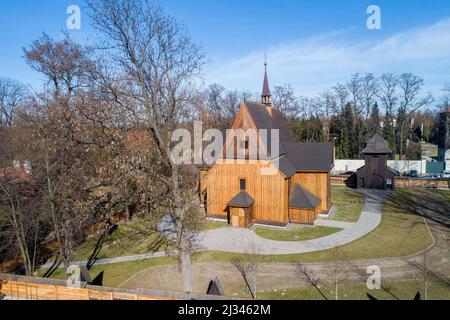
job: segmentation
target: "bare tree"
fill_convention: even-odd
[[[111,48],[112,60],[126,77],[129,83],[127,95],[133,103],[123,106],[144,131],[153,139],[160,159],[161,172],[158,177],[170,191],[168,207],[174,219],[176,239],[175,243],[179,253],[185,280],[190,278],[189,258],[192,248],[186,222],[192,209],[198,205],[197,186],[194,179],[187,179],[196,171],[188,170],[174,162],[171,151],[170,132],[177,127],[192,96],[193,79],[200,74],[205,59],[202,49],[191,41],[182,26],[151,2],[135,0],[125,1],[101,0],[103,1],[87,1],[94,24],[105,36],[105,46]],[[185,282],[185,292],[192,288]]]
[[[423,107],[432,103],[433,99],[430,93],[424,96],[421,95],[424,84],[424,80],[421,78],[411,73],[405,73],[400,75],[398,84],[400,89],[399,90],[399,106],[405,113],[405,117],[402,122],[397,124],[400,128],[399,132],[400,148],[400,159],[403,159],[404,153],[404,130],[405,126],[409,121],[410,117],[418,110]]]
[[[379,90],[379,80],[371,73],[366,73],[361,79],[361,95],[362,103],[365,109],[365,120],[368,121],[371,111],[371,109],[376,102],[377,94]]]
[[[40,189],[23,170],[11,170],[2,177],[0,177],[0,251],[6,245],[13,244],[17,247],[24,266],[25,274],[29,276],[33,276],[37,263],[37,257],[39,250],[40,242],[45,229],[43,220],[42,201],[40,194]]]
[[[334,289],[334,296],[335,300],[339,300],[339,285],[347,279],[347,273],[345,269],[344,263],[342,262],[342,258],[338,248],[336,247],[334,250],[333,257],[332,266],[328,274],[330,280],[333,285]]]
[[[0,78],[0,126],[2,125],[11,126],[13,122],[14,114],[17,108],[21,106],[24,102],[28,94],[28,90],[24,85],[17,81],[11,79],[5,78]]]
[[[295,264],[297,275],[311,287],[317,290],[322,297],[326,300],[328,300],[328,299],[321,290],[320,287],[320,279],[318,275],[312,270],[307,267],[306,265],[299,263]]]
[[[379,92],[378,90],[377,95],[385,109],[390,115],[393,115],[395,106],[398,100],[398,96],[397,93],[399,80],[398,77],[390,73],[381,75],[379,79],[380,85]]]
[[[259,255],[259,250],[255,242],[249,242],[249,248],[247,251],[246,255],[234,258],[231,262],[232,266],[237,270],[244,281],[246,287],[246,291],[248,291],[253,299],[257,299],[257,274],[258,270],[262,265],[259,261],[258,257]]]
[[[357,73],[352,75],[350,80],[347,82],[346,86],[350,96],[350,101],[355,115],[361,116],[362,112],[363,112],[364,108],[362,101],[362,80],[361,75]]]
[[[35,160],[38,167],[42,168],[46,181],[45,187],[49,213],[56,239],[59,245],[59,255],[64,260],[64,265],[68,268],[76,243],[80,240],[82,227],[89,219],[90,212],[79,204],[89,196],[86,187],[89,183],[89,171],[93,170],[88,161],[91,151],[84,145],[82,136],[93,128],[81,124],[77,105],[80,94],[91,80],[89,76],[94,63],[88,58],[89,50],[75,43],[67,37],[61,41],[55,41],[44,33],[29,49],[24,49],[26,61],[32,68],[46,76],[48,81],[46,91],[36,96],[29,104],[28,110],[23,110],[22,119],[30,123],[33,128],[33,148],[36,155]]]
[[[328,90],[321,93],[318,98],[318,105],[322,111],[322,124],[324,124],[324,141],[330,141],[331,119],[332,115],[337,115],[339,112],[338,107],[337,96],[331,91]]]
[[[300,107],[298,99],[295,95],[293,87],[289,85],[285,85],[281,86],[275,86],[272,94],[273,96],[273,105],[279,109],[282,114],[289,118],[296,118],[300,113]]]
[[[338,84],[332,88],[335,92],[339,103],[339,113],[341,113],[344,109],[347,103],[348,103],[349,93],[349,92],[346,85],[342,84]]]

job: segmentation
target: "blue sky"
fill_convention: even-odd
[[[254,91],[261,90],[264,55],[266,51],[269,58],[269,73],[271,85],[292,84],[298,94],[311,96],[349,78],[352,73],[413,72],[425,78],[427,90],[438,96],[446,82],[450,82],[450,1],[446,0],[391,0],[387,1],[341,0],[157,0],[165,9],[187,27],[193,39],[202,44],[211,62],[205,69],[205,84],[219,83],[230,89],[248,89]],[[65,11],[69,5],[76,4],[82,8],[82,29],[69,32],[75,39],[85,42],[95,41],[95,33],[89,24],[88,17],[83,12],[84,0],[1,0],[0,5],[0,77],[5,76],[39,87],[42,79],[24,63],[22,47],[27,46],[44,31],[56,38],[61,37],[68,16]],[[367,15],[366,10],[371,3],[381,7],[382,30],[368,30],[366,26]]]

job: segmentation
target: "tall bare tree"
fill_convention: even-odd
[[[338,248],[335,248],[334,251],[333,255],[332,268],[331,266],[329,273],[328,271],[328,276],[334,288],[333,292],[335,300],[339,300],[339,288],[343,281],[347,280],[347,273],[345,269],[345,266],[342,260],[342,257],[340,253]]]
[[[37,189],[31,184],[22,181],[12,173],[0,179],[0,215],[2,218],[0,221],[0,239],[11,241],[16,245],[22,259],[26,275],[32,276],[35,270],[37,254],[39,249],[40,233],[41,207],[39,203],[40,199]]]
[[[405,116],[401,123],[398,123],[399,131],[400,157],[403,161],[404,153],[404,146],[405,134],[404,136],[405,125],[409,122],[412,115],[421,108],[432,103],[433,98],[430,94],[422,95],[424,83],[423,79],[411,73],[405,73],[400,75],[398,84],[399,88],[399,108],[404,112]]]
[[[190,279],[189,257],[192,249],[187,221],[192,210],[198,206],[197,185],[191,177],[195,172],[177,164],[172,156],[170,134],[179,125],[192,97],[193,80],[199,75],[206,58],[201,48],[190,40],[183,27],[150,1],[131,0],[127,1],[102,0],[100,1],[87,1],[91,16],[95,26],[102,32],[105,38],[105,44],[110,50],[112,59],[129,83],[127,95],[131,103],[123,106],[141,128],[154,141],[160,160],[161,168],[159,178],[170,191],[168,207],[174,219],[175,244],[180,254],[180,259],[185,279]],[[185,291],[190,291],[192,287],[185,282]]]
[[[298,99],[295,95],[293,87],[289,85],[285,85],[281,86],[275,86],[272,94],[273,98],[273,105],[278,108],[285,117],[292,119],[298,117],[301,111],[300,106]]]
[[[59,244],[59,254],[67,268],[70,264],[71,258],[77,241],[80,241],[82,227],[89,218],[89,212],[80,206],[81,199],[88,197],[86,189],[92,168],[87,165],[90,151],[83,143],[83,135],[91,129],[86,126],[80,125],[77,101],[81,93],[90,81],[89,76],[93,65],[88,56],[89,49],[84,48],[77,44],[67,37],[61,41],[55,41],[44,33],[38,40],[34,41],[30,48],[24,50],[26,61],[32,68],[46,76],[47,80],[46,91],[36,96],[29,104],[29,108],[23,112],[22,117],[32,125],[34,131],[33,138],[34,143],[33,148],[37,154],[36,159],[46,178],[46,200],[55,236]]]
[[[260,253],[257,244],[253,242],[249,242],[249,246],[247,252],[244,256],[235,257],[231,262],[231,263],[234,268],[240,275],[244,281],[245,285],[245,291],[248,291],[253,299],[257,299],[257,275],[258,269],[260,269],[262,265],[258,257]]]

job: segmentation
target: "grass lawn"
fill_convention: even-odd
[[[154,251],[169,251],[174,249],[171,245],[167,243],[159,233],[150,231],[152,228],[151,224],[141,217],[136,217],[128,223],[120,224],[118,229],[113,233],[111,237],[106,237],[99,253],[97,256],[98,259],[109,258],[142,254]],[[77,261],[89,259],[97,244],[101,236],[99,235],[88,240],[77,248],[73,260]],[[228,223],[220,221],[207,221],[204,226],[204,230],[211,230],[226,227]]]
[[[120,257],[147,253],[153,251],[167,251],[172,249],[160,234],[156,232],[148,231],[153,229],[149,222],[145,218],[136,217],[128,223],[124,223],[120,224],[117,230],[110,236],[105,237],[101,246],[101,248],[97,256],[98,259]],[[94,251],[102,235],[97,235],[97,236],[90,238],[76,249],[73,259],[75,261],[88,260]]]
[[[371,259],[393,257],[401,257],[411,255],[429,247],[432,243],[432,239],[424,222],[422,216],[410,209],[400,206],[403,201],[412,201],[413,193],[407,189],[398,189],[392,193],[390,198],[386,199],[383,208],[383,218],[380,226],[376,229],[362,238],[343,246],[339,247],[339,255],[345,260]],[[305,263],[333,261],[335,250],[331,249],[317,252],[293,255],[283,255],[261,256],[260,259],[264,262],[268,262],[291,263],[300,261]],[[195,258],[198,261],[229,261],[239,255],[230,253],[218,252],[206,252],[197,254]]]
[[[339,247],[339,253],[342,259],[346,260],[367,259],[408,256],[416,253],[430,246],[432,241],[422,217],[402,203],[414,201],[412,193],[409,189],[398,189],[384,202],[382,223],[379,227],[364,237],[344,246]],[[172,264],[177,263],[173,257],[158,258],[138,261],[93,266],[91,273],[94,278],[99,272],[104,271],[104,286],[118,286],[136,273],[151,267],[164,264]],[[122,225],[102,249],[98,257],[129,255],[146,252],[152,238],[141,238],[142,243],[131,239],[130,235],[137,235],[133,227],[137,220],[127,225]],[[318,252],[294,255],[284,255],[260,256],[261,261],[266,263],[319,262],[333,261],[335,250],[331,249]],[[241,254],[217,252],[203,252],[193,255],[192,259],[193,263],[200,262],[213,262],[224,261],[228,262]],[[77,250],[76,259],[87,258],[95,246],[95,240],[91,239]],[[64,272],[61,268],[51,277],[65,279]],[[358,297],[358,295],[349,289],[348,298]],[[293,299],[296,294],[307,294],[307,293],[288,292]],[[443,197],[449,196],[445,192]],[[364,298],[362,293],[359,297]],[[44,271],[40,271],[41,276]]]
[[[205,230],[211,230],[218,229],[226,227],[228,227],[228,223],[225,221],[209,220],[211,221],[207,221],[205,225]]]
[[[255,229],[255,233],[259,236],[267,239],[281,241],[300,241],[307,240],[324,237],[338,232],[343,229],[338,228],[319,226],[293,226],[292,228],[286,229],[279,229],[271,228],[259,227]]]
[[[423,300],[424,298],[424,289],[422,280],[405,280],[403,281],[394,281],[382,283],[383,288],[379,290],[368,290],[365,284],[361,283],[355,284],[344,284],[339,287],[340,295],[339,300],[368,300],[367,293],[380,300],[412,300],[419,291]],[[258,292],[258,299],[283,300],[324,300],[324,297],[314,288],[309,287],[305,288],[272,291]],[[427,293],[427,298],[431,300],[450,300],[450,291],[446,285],[435,280],[428,280]],[[321,286],[320,291],[330,300],[334,300],[333,288],[328,286]]]
[[[436,145],[426,144],[422,144],[422,154],[431,157],[436,157],[438,154],[438,146]]]
[[[176,259],[173,257],[162,257],[151,259],[127,262],[118,263],[103,265],[95,265],[89,270],[92,278],[93,279],[103,271],[104,272],[103,279],[103,286],[110,287],[117,287],[119,286],[135,274],[146,269],[160,265],[171,264],[176,264]],[[60,268],[53,273],[50,278],[64,280],[66,279],[65,270],[66,269]],[[46,269],[41,269],[37,272],[37,276],[41,276],[45,273]]]
[[[365,197],[357,193],[353,189],[343,186],[332,186],[332,202],[336,210],[336,213],[333,220],[348,222],[357,222],[361,214],[365,199]]]
[[[450,207],[450,190],[436,190],[437,193],[443,198],[448,201]]]

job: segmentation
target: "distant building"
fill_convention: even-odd
[[[447,106],[440,114],[438,144],[438,161],[443,162],[446,170],[450,170],[450,106]]]
[[[367,189],[380,189],[382,190],[393,187],[393,180],[395,176],[395,172],[387,164],[389,154],[392,153],[388,146],[388,144],[380,135],[377,134],[368,141],[366,148],[362,152],[366,164],[357,171],[357,184],[358,188]]]

